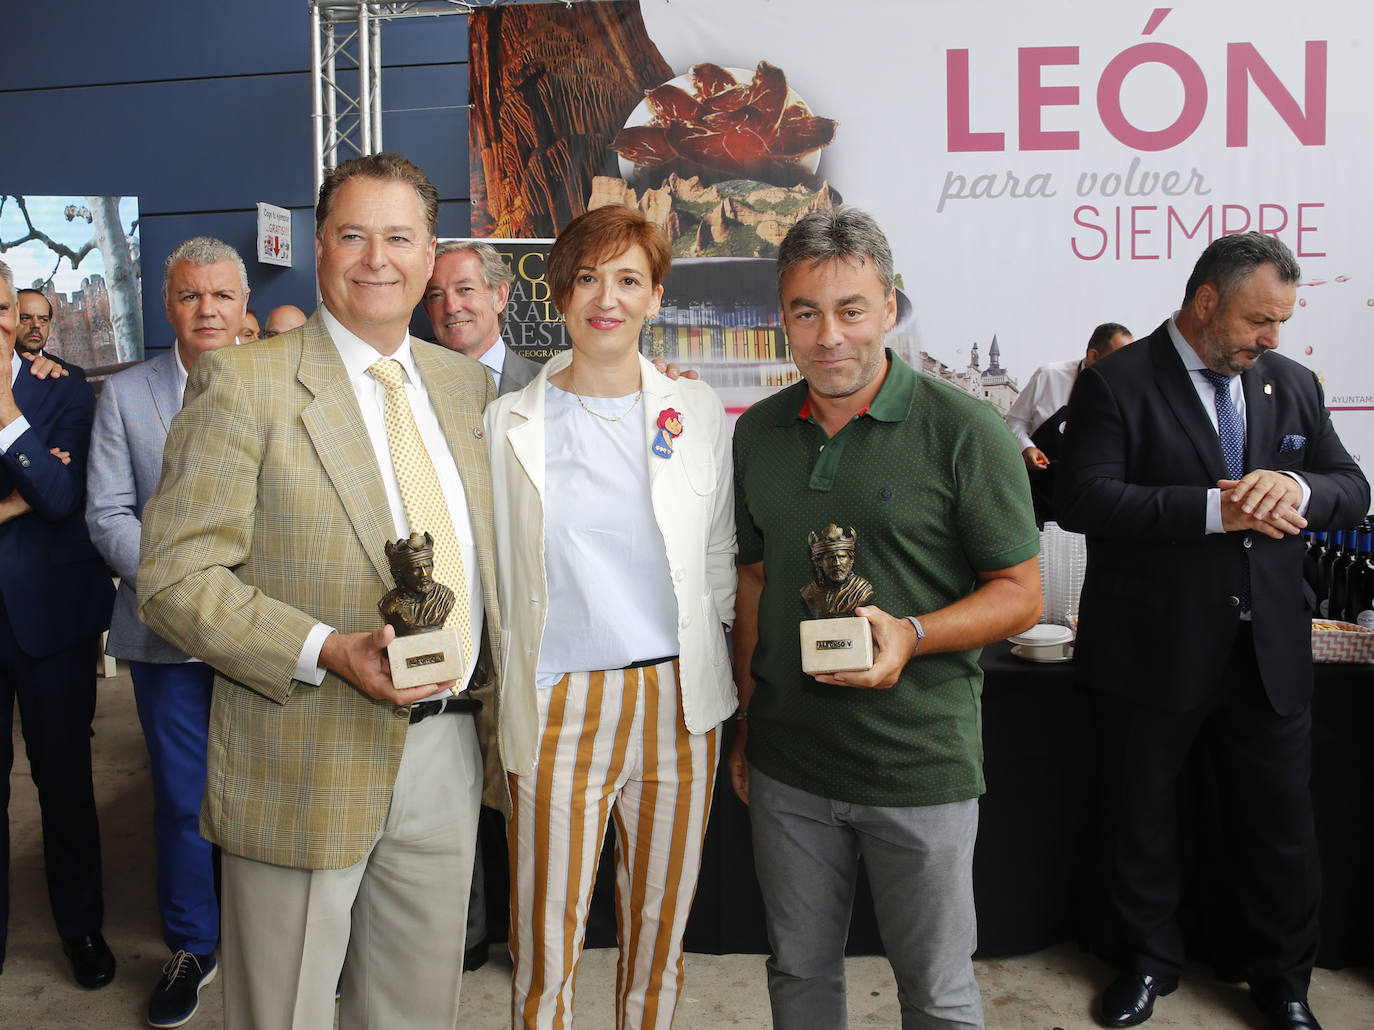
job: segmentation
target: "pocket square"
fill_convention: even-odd
[[[1305,436],[1294,434],[1290,434],[1283,437],[1279,450],[1280,453],[1294,452],[1300,450],[1305,446],[1306,440]]]

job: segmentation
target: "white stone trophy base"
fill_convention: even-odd
[[[387,648],[393,683],[399,689],[459,679],[465,668],[460,637],[456,628],[444,628],[396,638]]]
[[[824,619],[806,620],[800,623],[801,659],[803,671],[809,675],[867,670],[873,666],[873,645],[870,623],[860,616]]]

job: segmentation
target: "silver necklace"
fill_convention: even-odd
[[[614,423],[621,421],[631,413],[637,405],[642,394],[642,386],[636,393],[630,405],[623,413],[613,416],[605,415],[588,406],[583,398],[575,389],[575,383],[570,379],[570,384],[574,387],[573,392],[583,410],[604,421]]]

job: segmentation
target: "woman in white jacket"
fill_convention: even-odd
[[[512,869],[513,1026],[571,1026],[575,967],[581,951],[595,870],[609,818],[615,819],[618,937],[617,1028],[670,1027],[682,986],[682,936],[695,886],[716,772],[719,725],[737,706],[722,629],[733,621],[735,539],[728,427],[720,400],[704,383],[666,378],[638,354],[641,331],[658,311],[671,255],[664,233],[632,208],[613,206],[586,213],[569,223],[550,252],[546,276],[555,304],[565,318],[573,349],[552,359],[524,391],[499,398],[485,412],[496,508],[499,594],[504,615],[503,734],[515,810],[508,828]]]

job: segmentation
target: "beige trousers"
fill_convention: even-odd
[[[339,1030],[451,1030],[456,1025],[469,891],[482,783],[482,764],[472,715],[440,714],[410,726],[388,813],[380,835],[367,856],[353,866],[336,870],[304,870],[268,865],[224,853],[222,869],[222,944],[226,1030],[332,1030],[336,987],[341,984]]]

